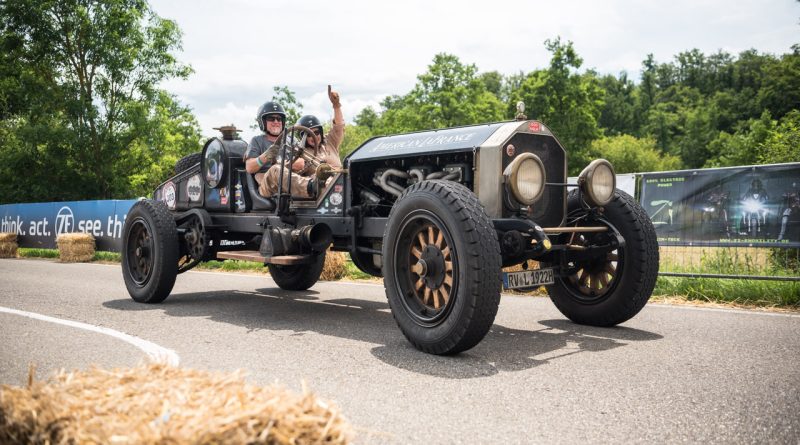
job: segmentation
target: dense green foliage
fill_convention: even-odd
[[[661,153],[656,146],[655,140],[651,137],[640,139],[627,134],[596,139],[592,143],[588,153],[591,158],[604,158],[613,163],[616,173],[632,173],[648,171],[662,171],[679,169],[681,165],[680,157]]]
[[[476,65],[465,65],[454,55],[438,54],[409,94],[387,97],[381,104],[381,111],[366,108],[354,119],[361,141],[373,135],[414,131],[451,125],[473,124],[514,118],[517,101],[525,102],[527,117],[543,121],[552,129],[570,154],[570,174],[576,174],[593,156],[607,156],[624,172],[755,164],[798,161],[800,131],[800,45],[792,46],[791,52],[778,57],[748,49],[736,56],[723,52],[707,55],[695,49],[678,54],[672,62],[659,63],[649,54],[643,62],[639,83],[632,81],[627,74],[601,76],[592,70],[580,71],[583,62],[572,43],[557,39],[545,41],[545,46],[551,54],[550,66],[527,73],[505,75],[495,72],[478,73]]]
[[[379,109],[361,109],[347,129],[341,152],[343,157],[371,136],[513,119],[517,102],[524,102],[528,118],[541,120],[552,129],[569,153],[570,174],[577,174],[593,157],[607,157],[623,172],[787,162],[800,160],[800,44],[779,56],[748,50],[735,55],[721,51],[707,55],[695,49],[679,53],[671,62],[657,62],[651,54],[644,59],[638,80],[626,74],[602,75],[585,67],[573,43],[556,38],[543,42],[551,57],[547,65],[526,73],[485,72],[451,54],[438,53],[410,91],[385,97]],[[0,182],[0,202],[12,202],[120,198],[146,195],[170,173],[177,159],[200,148],[200,132],[194,114],[158,85],[169,78],[186,78],[191,70],[172,55],[181,46],[181,33],[176,24],[153,13],[145,0],[11,0],[0,4],[0,176],[13,179]],[[288,86],[275,86],[272,99],[284,104],[291,124],[303,113],[303,106]]]
[[[45,201],[80,199],[121,198],[149,194],[157,183],[165,178],[181,155],[199,150],[200,132],[194,115],[158,85],[167,78],[186,78],[191,70],[177,61],[171,53],[180,48],[181,34],[176,24],[154,15],[145,0],[11,0],[0,4],[0,142],[0,176],[11,179],[0,182],[0,202]]]

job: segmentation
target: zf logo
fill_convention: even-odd
[[[65,206],[58,211],[56,218],[56,234],[59,235],[65,233],[69,233],[73,231],[74,227],[74,217],[73,213],[69,207]]]

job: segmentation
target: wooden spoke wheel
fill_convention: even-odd
[[[418,323],[425,325],[435,325],[446,315],[455,289],[454,273],[457,274],[456,253],[451,249],[452,241],[450,234],[443,229],[443,223],[434,215],[427,212],[417,212],[406,220],[401,229],[396,251],[396,262],[399,266],[401,288],[406,308],[414,317]]]
[[[413,287],[416,296],[429,312],[434,313],[446,306],[449,301],[453,285],[453,264],[452,253],[445,239],[443,231],[431,222],[420,226],[416,236],[412,236],[412,242],[410,250],[410,257],[411,263],[410,268],[412,275],[418,277]]]
[[[612,289],[616,284],[617,278],[621,273],[621,263],[619,259],[620,252],[616,249],[598,258],[587,261],[578,265],[579,269],[573,274],[568,276],[568,278],[579,294],[578,297],[582,296],[589,300],[602,297]],[[584,246],[590,245],[590,240],[586,235],[582,234],[573,239],[573,244]]]
[[[500,297],[500,269],[502,261],[496,233],[491,220],[473,192],[462,185],[451,181],[437,180],[426,180],[410,186],[394,204],[384,234],[382,249],[384,280],[387,298],[396,322],[407,339],[420,350],[435,354],[455,354],[475,346],[489,331],[497,311]]]
[[[555,305],[565,316],[577,323],[595,326],[613,326],[632,318],[645,306],[653,291],[658,272],[659,262],[658,245],[654,226],[647,214],[631,196],[617,189],[613,198],[603,209],[601,216],[588,219],[578,190],[572,190],[568,196],[568,209],[574,223],[570,224],[594,226],[605,225],[610,230],[601,233],[563,234],[558,242],[586,247],[609,245],[611,235],[620,240],[615,250],[598,251],[594,254],[566,259],[565,275],[558,276],[553,284],[548,287],[548,294]],[[559,262],[544,265],[562,267]]]

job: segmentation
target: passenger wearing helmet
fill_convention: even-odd
[[[256,116],[256,120],[263,133],[252,138],[245,156],[245,165],[247,173],[254,174],[260,186],[260,192],[264,195],[264,175],[275,162],[278,154],[277,148],[272,148],[285,128],[286,113],[281,105],[275,102],[270,101],[263,104],[259,109]],[[302,163],[297,163],[295,170],[302,168]]]
[[[328,95],[333,107],[334,115],[330,133],[326,136],[323,131],[323,127],[319,119],[311,115],[303,116],[296,124],[309,128],[315,134],[316,138],[304,137],[301,142],[307,152],[311,153],[314,157],[336,169],[342,166],[339,156],[339,147],[343,139],[345,125],[338,92],[332,90],[329,84]],[[292,171],[299,173],[291,175],[291,186],[292,196],[303,198],[315,197],[318,189],[324,188],[330,176],[324,175],[317,177],[316,167],[300,158],[292,165]],[[267,172],[265,180],[267,196],[271,196],[277,193],[280,174],[280,165],[273,165]],[[288,172],[284,169],[284,189],[288,188],[289,180]]]

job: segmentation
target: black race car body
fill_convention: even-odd
[[[260,197],[254,177],[246,172],[244,156],[248,145],[223,127],[223,137],[210,139],[199,156],[181,160],[177,174],[162,183],[142,207],[139,227],[134,218],[126,228],[123,271],[132,296],[139,301],[158,302],[167,297],[173,284],[152,283],[155,268],[169,267],[167,280],[203,261],[222,257],[263,261],[280,287],[295,290],[307,289],[317,281],[327,249],[346,251],[361,270],[385,278],[387,296],[401,330],[415,346],[430,353],[449,354],[473,347],[488,331],[497,309],[500,288],[522,289],[546,286],[555,304],[567,317],[581,323],[606,326],[621,323],[636,314],[650,297],[658,267],[658,253],[653,226],[633,198],[615,189],[613,166],[605,160],[595,160],[585,168],[573,190],[567,183],[567,152],[547,126],[536,120],[518,120],[370,138],[343,160],[343,166],[312,199],[294,199],[288,189],[271,198]],[[290,141],[281,143],[282,158],[298,156]],[[155,239],[168,244],[166,261],[153,245]],[[523,265],[518,272],[501,272],[501,267]]]

